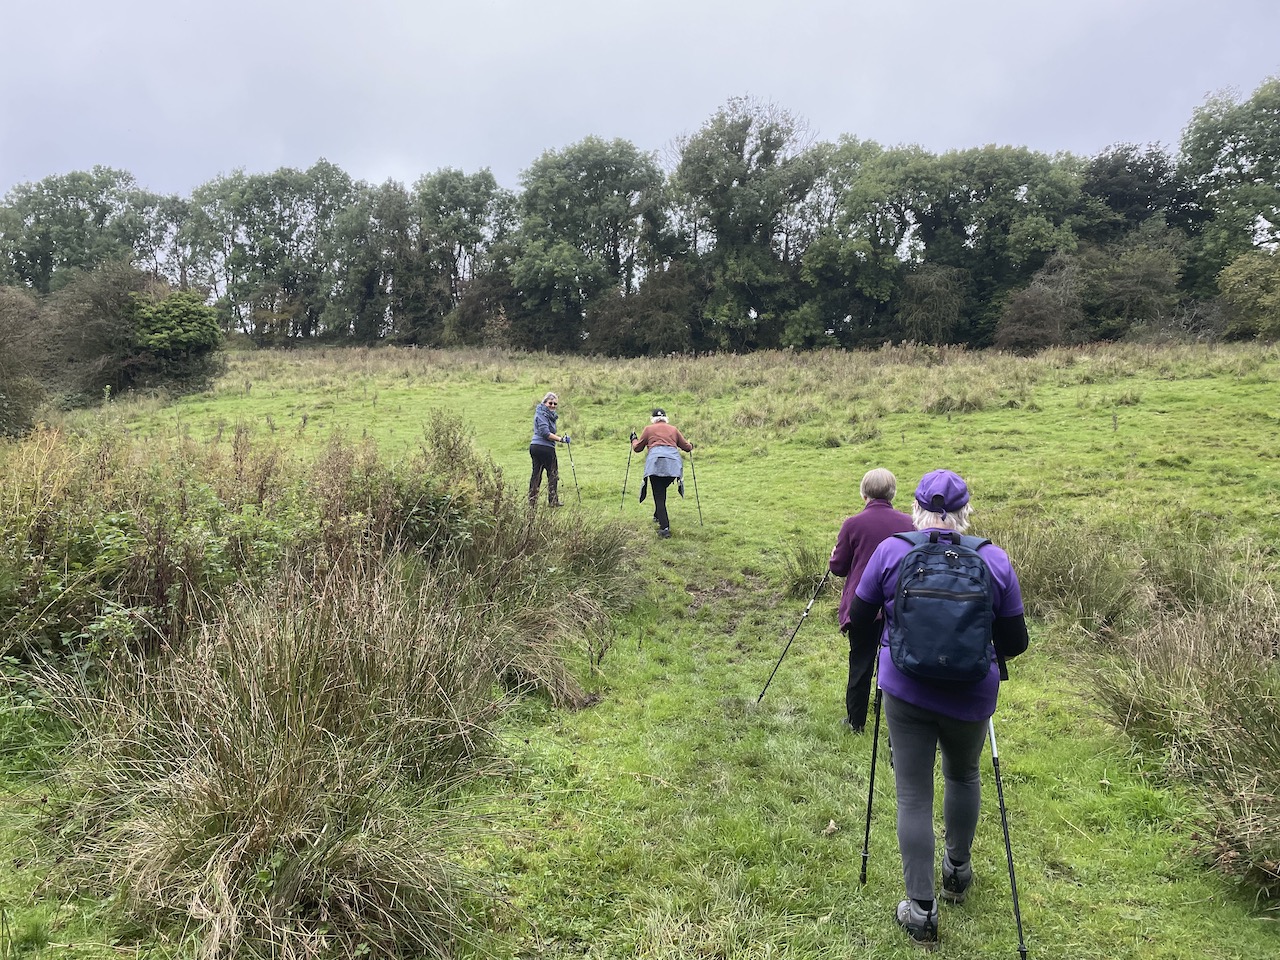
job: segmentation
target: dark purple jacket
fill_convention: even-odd
[[[868,501],[861,512],[845,520],[840,530],[829,561],[829,572],[846,579],[838,608],[839,627],[843,630],[849,626],[850,610],[858,583],[873,552],[882,541],[898,532],[908,532],[914,529],[912,517],[894,509],[888,500],[875,499]]]

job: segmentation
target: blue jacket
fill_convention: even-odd
[[[677,447],[666,446],[650,447],[646,459],[645,476],[656,476],[682,478],[682,458]]]
[[[557,411],[552,410],[540,402],[535,412],[531,445],[541,445],[555,448],[555,442],[549,439],[549,435],[556,432],[556,425],[558,417]]]

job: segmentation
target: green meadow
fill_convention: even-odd
[[[1279,619],[1241,620],[1236,602],[1257,610],[1273,595],[1280,530],[1280,349],[1251,346],[1104,346],[1046,351],[1031,358],[912,345],[865,353],[776,353],[614,361],[490,351],[336,350],[236,353],[212,391],[179,399],[120,400],[64,421],[69,433],[107,431],[162,456],[177,444],[231,450],[237,439],[317,452],[336,434],[402,464],[424,446],[464,443],[491,460],[510,490],[524,491],[533,405],[548,388],[560,393],[560,429],[574,439],[559,450],[562,508],[546,525],[581,523],[618,531],[631,581],[587,649],[568,663],[586,695],[576,709],[540,693],[510,699],[497,719],[493,769],[464,788],[478,815],[451,854],[484,892],[485,935],[460,952],[504,958],[894,958],[917,954],[891,920],[903,886],[894,830],[894,792],[882,730],[864,885],[860,881],[873,738],[841,731],[847,647],[834,622],[840,583],[833,577],[802,621],[842,519],[859,509],[858,480],[873,465],[894,471],[903,510],[921,473],[946,466],[970,482],[976,532],[1009,548],[1031,617],[1031,649],[1013,664],[994,720],[1028,957],[1250,960],[1280,956],[1277,903],[1275,757],[1257,753],[1242,776],[1259,791],[1244,811],[1230,807],[1238,780],[1212,777],[1232,751],[1211,736],[1249,727],[1218,700],[1191,695],[1216,654],[1186,670],[1146,658],[1162,627],[1212,608],[1265,634]],[[45,744],[60,732],[29,719],[11,690],[0,730],[0,840],[7,869],[0,881],[0,958],[202,955],[193,940],[121,924],[108,901],[44,883],[49,870],[31,839],[44,795]],[[1017,957],[1019,946],[994,779],[986,759],[973,892],[964,906],[942,907],[940,957]],[[657,404],[694,444],[682,499],[670,491],[671,540],[655,539],[649,502],[637,502],[643,463],[626,442]],[[1248,680],[1280,691],[1272,648]],[[763,699],[759,696],[793,631],[794,639]]]

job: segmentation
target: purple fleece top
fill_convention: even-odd
[[[893,615],[893,603],[900,562],[912,548],[910,542],[891,536],[880,544],[872,555],[856,588],[856,595],[869,604],[883,608],[885,620],[881,635],[881,647],[878,668],[879,686],[886,692],[916,706],[964,721],[976,722],[987,719],[995,712],[999,683],[999,666],[994,660],[986,678],[974,684],[948,685],[919,680],[903,674],[893,665],[888,646],[888,634]],[[1006,552],[993,543],[980,548],[980,554],[987,565],[992,579],[993,613],[996,618],[1020,616],[1024,613],[1019,583]]]
[[[834,575],[846,578],[838,607],[838,622],[842,631],[848,627],[854,594],[864,570],[876,547],[885,539],[898,532],[908,532],[914,529],[912,517],[894,509],[889,501],[880,498],[867,501],[862,511],[846,519],[841,527],[829,561],[829,571]]]

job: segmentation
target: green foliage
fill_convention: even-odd
[[[1210,288],[1214,277],[1237,257],[1253,249],[1273,246],[1280,238],[1280,129],[1274,120],[1280,109],[1280,76],[1266,79],[1246,100],[1229,91],[1210,97],[1194,114],[1182,135],[1178,171],[1187,178],[1204,222],[1197,224],[1197,255],[1192,281],[1201,289]]]
[[[675,138],[675,168],[664,174],[655,157],[626,141],[590,137],[537,157],[522,174],[519,193],[499,188],[491,171],[440,170],[405,185],[360,183],[323,158],[307,169],[221,175],[182,198],[141,191],[127,173],[99,167],[17,186],[0,202],[0,282],[47,296],[110,264],[134,263],[152,282],[199,293],[216,305],[223,333],[242,333],[262,347],[307,341],[486,346],[623,356],[715,350],[858,348],[909,340],[1018,350],[1124,338],[1203,340],[1222,335],[1214,310],[1221,272],[1244,253],[1274,247],[1280,214],[1274,117],[1280,81],[1272,77],[1245,99],[1229,92],[1209,97],[1187,124],[1176,160],[1160,147],[1118,143],[1089,158],[997,145],[932,154],[917,146],[885,146],[848,135],[815,143],[802,117],[749,97],[731,97],[692,134]],[[77,372],[106,354],[112,369],[86,396],[131,385],[119,342],[94,336]],[[1079,256],[1079,285],[1067,292],[1046,281],[1054,262]],[[209,373],[168,370],[164,377],[197,381]]]
[[[201,635],[156,662],[115,657],[92,688],[49,668],[43,675],[50,708],[77,731],[47,813],[49,852],[61,881],[115,900],[125,916],[196,941],[200,956],[454,956],[457,944],[483,935],[481,883],[458,866],[460,848],[476,814],[456,802],[458,791],[479,774],[497,709],[480,620],[458,615],[456,590],[445,578],[427,580],[414,592],[393,569],[373,567],[338,571],[321,582],[291,574],[229,600]]]
[[[1234,310],[1234,319],[1228,331],[1233,336],[1257,338],[1272,341],[1280,338],[1280,254],[1273,252],[1253,251],[1242,255],[1223,269],[1218,279],[1223,298]]]
[[[130,173],[96,165],[92,170],[45,177],[42,181],[15,186],[5,197],[0,214],[0,282],[23,284],[42,296],[51,293],[80,271],[91,271],[102,264],[129,258],[138,239],[132,206],[139,196]]]
[[[195,293],[178,291],[157,300],[138,299],[135,317],[137,325],[137,342],[141,348],[159,357],[170,358],[206,351],[216,347],[222,340],[215,310],[206,304],[201,296]]]
[[[310,457],[253,441],[242,426],[223,443],[138,444],[110,430],[79,443],[47,431],[13,443],[0,478],[6,513],[5,635],[25,640],[36,692],[26,709],[53,720],[35,728],[0,715],[9,772],[49,759],[32,732],[54,723],[69,732],[37,844],[62,885],[109,899],[123,921],[193,940],[202,956],[454,956],[461,945],[483,940],[492,892],[462,866],[477,812],[466,796],[485,772],[495,725],[515,695],[540,692],[550,704],[586,706],[580,675],[605,656],[605,618],[634,591],[623,532],[576,518],[539,518],[474,448],[460,420],[435,413],[418,452],[401,466],[386,464],[370,443],[356,446],[335,435]]]

